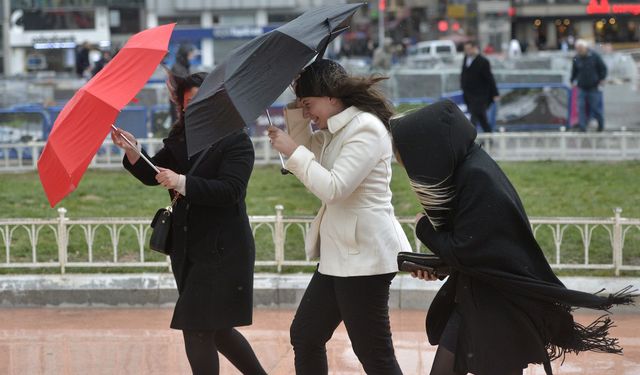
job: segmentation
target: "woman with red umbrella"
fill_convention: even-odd
[[[145,185],[161,185],[169,190],[170,196],[176,200],[173,208],[171,263],[179,294],[170,328],[182,330],[188,359],[194,374],[219,374],[218,351],[244,374],[266,374],[247,340],[233,327],[250,325],[252,321],[253,276],[255,255],[255,247],[244,200],[254,161],[252,141],[244,131],[238,131],[200,153],[207,154],[188,158],[185,136],[184,110],[204,80],[206,73],[197,73],[184,78],[171,74],[168,83],[172,99],[176,105],[178,118],[164,142],[164,147],[150,160],[159,167],[159,174],[140,158],[139,152],[121,137],[127,137],[132,145],[137,145],[136,139],[129,133],[121,130],[112,132],[113,143],[125,150],[124,167]]]

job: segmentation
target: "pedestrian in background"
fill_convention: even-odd
[[[89,57],[90,47],[89,43],[85,41],[79,48],[76,54],[75,69],[78,77],[83,78],[85,77],[85,74],[90,66],[90,61]]]
[[[393,108],[374,85],[383,78],[358,78],[349,76],[343,67],[329,59],[313,62],[295,82],[296,103],[285,110],[285,118],[290,135],[275,127],[269,127],[269,135],[275,148],[290,158],[285,165],[323,203],[309,230],[305,244],[308,259],[321,259],[298,308],[290,331],[295,357],[296,373],[302,375],[326,375],[328,371],[326,344],[340,323],[344,322],[355,353],[367,374],[398,375],[401,371],[395,356],[390,329],[388,305],[390,284],[398,269],[396,258],[399,251],[411,251],[411,246],[394,213],[390,188],[392,148],[388,125]],[[312,122],[318,127],[318,131],[312,132]]]
[[[588,43],[582,39],[578,39],[575,44],[576,51],[577,53],[573,60],[571,76],[570,80],[573,86],[578,88],[578,102],[579,130],[583,132],[587,131],[588,124],[591,118],[595,118],[598,123],[598,132],[604,131],[603,102],[603,97],[601,88],[607,75],[607,68],[599,54],[589,48]]]
[[[463,93],[463,98],[467,106],[473,124],[480,124],[484,132],[488,133],[492,132],[487,115],[487,111],[491,104],[499,99],[499,94],[491,68],[490,63],[485,57],[480,54],[478,44],[474,41],[469,41],[464,44],[464,51],[465,55],[461,73],[461,89]]]
[[[99,73],[111,60],[112,58],[111,52],[109,50],[105,50],[101,52],[101,58],[96,62],[92,71],[92,77]]]
[[[193,57],[195,53],[195,48],[190,44],[183,43],[179,47],[176,53],[175,61],[171,68],[171,72],[174,76],[181,77],[186,77],[190,75],[190,61]],[[176,109],[174,101],[170,100],[169,102],[171,121],[172,124],[176,122],[178,118]]]

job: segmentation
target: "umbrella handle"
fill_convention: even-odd
[[[282,153],[278,152],[279,158],[280,158],[281,166],[280,172],[283,175],[291,174],[291,172],[285,168],[285,165]],[[274,126],[271,120],[270,114],[268,109],[265,110],[270,126]]]
[[[140,151],[138,149],[131,141],[127,138],[112,124],[111,126],[113,130],[115,130],[125,141],[128,145],[132,147],[132,148],[156,173],[160,173],[160,171],[144,154]]]

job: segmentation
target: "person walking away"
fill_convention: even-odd
[[[88,68],[90,67],[90,61],[89,57],[90,47],[89,43],[85,41],[80,47],[76,55],[75,67],[76,73],[79,78],[84,78]]]
[[[176,54],[175,61],[171,68],[171,73],[175,76],[182,77],[186,77],[190,75],[190,61],[193,57],[195,53],[195,48],[191,44],[183,43],[178,48]],[[171,118],[171,122],[175,123],[177,119],[177,114],[175,105],[174,101],[170,99],[169,104],[169,111]]]
[[[573,62],[570,81],[574,87],[577,87],[578,93],[578,104],[579,130],[583,132],[587,131],[588,124],[591,118],[596,118],[598,125],[598,132],[604,131],[603,98],[601,88],[607,76],[607,68],[600,55],[590,49],[587,42],[582,39],[578,39],[575,44],[576,53]]]
[[[382,70],[387,71],[391,68],[392,60],[392,42],[391,38],[385,38],[384,43],[378,46],[374,51],[371,64],[371,70]]]
[[[391,120],[391,129],[397,160],[405,169],[423,210],[416,217],[416,236],[453,270],[432,302],[427,315],[426,326],[429,343],[438,346],[430,375],[461,375],[469,372],[478,375],[519,375],[532,363],[543,364],[546,375],[553,374],[550,362],[567,354],[588,351],[622,353],[617,340],[608,335],[613,323],[606,313],[614,304],[632,304],[636,294],[630,287],[609,295],[593,294],[567,289],[555,275],[536,240],[524,208],[515,189],[495,161],[476,142],[476,129],[452,101],[441,101]],[[573,311],[578,307],[602,310],[604,315],[584,326],[574,320]],[[430,280],[436,277],[424,272],[416,272],[414,276]]]
[[[187,357],[194,375],[214,375],[219,373],[218,352],[225,356],[241,373],[253,375],[266,374],[244,336],[233,327],[250,325],[252,321],[253,278],[255,254],[254,240],[246,211],[245,196],[254,161],[254,152],[251,140],[245,132],[239,131],[227,137],[207,150],[188,158],[185,137],[184,110],[206,77],[206,73],[197,73],[183,78],[171,74],[168,81],[171,97],[179,111],[178,117],[162,147],[151,159],[161,172],[157,174],[121,137],[125,136],[134,144],[138,143],[131,133],[120,130],[111,133],[113,143],[125,150],[123,164],[128,171],[146,185],[161,185],[169,190],[170,197],[176,200],[173,210],[170,259],[179,294],[170,328],[182,330]],[[192,171],[193,163],[199,163]]]
[[[295,358],[296,373],[302,375],[328,375],[326,344],[339,324],[344,322],[355,353],[367,374],[386,375],[402,374],[395,357],[390,328],[388,306],[390,284],[398,270],[396,258],[399,251],[411,251],[411,247],[394,213],[390,187],[392,150],[388,124],[392,111],[390,104],[374,86],[382,77],[357,78],[349,76],[341,65],[330,60],[319,60],[310,65],[294,83],[298,104],[286,107],[285,116],[289,134],[270,126],[269,133],[274,148],[289,158],[285,166],[323,203],[306,236],[305,249],[309,259],[319,259],[319,265],[310,282],[295,315],[290,332]],[[318,126],[318,131],[312,132],[311,124]]]
[[[112,58],[111,52],[107,50],[103,50],[101,54],[101,58],[96,62],[92,71],[92,77],[99,73],[111,60]]]
[[[490,63],[485,57],[480,54],[477,42],[473,41],[469,41],[464,44],[464,56],[461,74],[461,89],[463,93],[463,99],[466,104],[471,117],[471,123],[480,125],[484,132],[488,133],[492,132],[487,115],[487,110],[491,104],[499,99],[499,94],[491,68]]]

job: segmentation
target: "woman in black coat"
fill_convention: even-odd
[[[448,101],[442,101],[391,121],[391,129],[397,156],[405,168],[424,210],[418,217],[416,233],[421,241],[452,268],[453,272],[438,293],[429,309],[426,323],[429,342],[438,347],[431,374],[487,374],[496,375],[519,374],[531,363],[543,363],[547,374],[551,374],[550,361],[563,357],[565,353],[590,350],[613,353],[621,352],[616,339],[607,336],[612,321],[605,315],[586,327],[573,320],[572,309],[578,307],[606,310],[615,304],[631,304],[633,295],[627,289],[609,296],[601,296],[567,289],[554,274],[535,238],[523,206],[514,188],[496,163],[475,143],[476,131],[456,105]],[[432,275],[420,274],[421,278],[434,279]]]
[[[250,325],[252,321],[252,302],[255,247],[244,200],[254,161],[253,144],[246,133],[241,131],[230,135],[203,152],[207,153],[200,159],[200,153],[188,159],[184,127],[184,110],[204,79],[206,73],[197,73],[184,78],[171,75],[168,84],[178,112],[178,118],[164,142],[164,146],[151,160],[162,172],[156,173],[120,136],[126,136],[135,144],[135,139],[131,134],[121,130],[112,133],[113,142],[127,152],[122,162],[126,169],[146,185],[161,185],[169,190],[170,198],[178,197],[173,209],[171,263],[179,294],[170,328],[183,330],[186,352],[194,374],[218,374],[218,350],[245,374],[265,374],[248,342],[234,327]],[[199,163],[191,170],[198,159]]]

